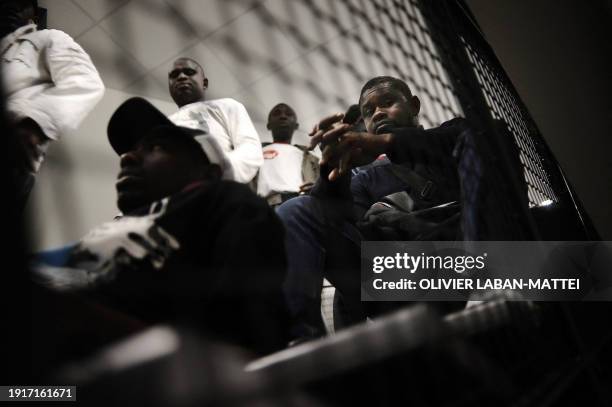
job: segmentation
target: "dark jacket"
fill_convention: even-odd
[[[244,185],[233,182],[223,181],[217,183],[192,185],[179,193],[128,214],[96,229],[68,250],[67,262],[53,266],[68,267],[87,276],[100,275],[84,283],[87,296],[150,324],[167,322],[190,325],[207,336],[244,347],[261,354],[284,348],[287,343],[287,319],[281,287],[286,271],[286,260],[283,244],[284,232],[281,224],[272,209]]]

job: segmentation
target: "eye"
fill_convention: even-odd
[[[149,152],[159,151],[163,150],[163,146],[159,145],[161,144],[156,143],[152,142],[154,143],[146,143],[142,145],[142,150]]]
[[[395,103],[395,99],[390,97],[384,97],[380,104],[381,107],[387,107],[391,106]]]
[[[179,71],[178,70],[175,70],[171,71],[168,75],[168,76],[170,79],[174,79],[178,77],[179,73]]]
[[[192,76],[196,74],[196,72],[195,70],[190,68],[187,68],[183,70],[183,73],[188,76]]]
[[[169,144],[167,140],[159,139],[152,139],[150,140],[146,140],[141,143],[141,147],[143,151],[150,152],[165,152],[169,150]]]

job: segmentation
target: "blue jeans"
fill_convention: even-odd
[[[314,196],[301,196],[288,200],[275,210],[286,228],[285,244],[288,262],[288,272],[284,287],[285,296],[294,322],[292,332],[295,338],[310,338],[320,336],[325,333],[320,310],[322,282],[325,276],[342,294],[349,308],[360,309],[360,247],[361,237],[356,227],[349,222],[342,213],[336,211]]]

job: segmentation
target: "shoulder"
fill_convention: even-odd
[[[269,206],[266,200],[256,194],[245,184],[232,181],[222,181],[217,184],[215,200],[218,204],[219,208],[215,211],[228,223],[237,223],[242,224],[244,228],[256,225],[268,224],[274,222],[275,216],[274,210]]]
[[[245,118],[242,116],[248,116],[247,110],[243,104],[234,99],[230,98],[223,98],[219,99],[215,99],[209,100],[202,102],[210,111],[215,112],[224,116],[228,117],[233,116],[237,116],[241,118]]]
[[[60,30],[54,29],[45,29],[38,31],[38,32],[48,36],[49,37],[55,39],[66,39],[73,40],[71,36],[64,32]]]
[[[317,155],[313,153],[313,151],[309,149],[309,147],[301,145],[293,144],[295,145],[290,145],[297,150],[301,151],[307,159],[315,161],[318,163],[320,159]]]
[[[442,123],[438,128],[439,129],[461,129],[461,130],[465,129],[469,127],[469,123],[466,119],[461,117],[457,117]]]
[[[178,110],[168,116],[170,120],[179,120],[184,119],[190,117],[190,114],[193,112],[197,113],[198,112],[206,111],[207,107],[204,102],[195,102],[183,106],[178,108]]]
[[[224,109],[244,109],[243,104],[236,100],[232,98],[221,98],[219,99],[214,99],[203,102],[205,104],[211,107],[216,107]]]
[[[30,33],[28,36],[36,37],[44,41],[50,45],[76,45],[75,40],[71,36],[64,32],[60,30],[54,29],[45,29]]]
[[[199,102],[195,102],[184,105],[178,108],[177,112],[176,113],[184,111],[201,109],[207,106],[207,102],[201,101],[197,101]]]
[[[469,123],[466,119],[458,117],[442,123],[438,126],[427,129],[419,129],[423,134],[432,136],[453,142],[459,137],[459,135],[470,128]],[[409,135],[413,130],[407,129]]]
[[[308,149],[308,147],[301,145],[293,144],[292,146],[300,150],[305,152],[309,152]]]
[[[215,220],[224,221],[238,213],[244,211],[251,212],[254,214],[267,212],[269,208],[266,201],[258,196],[245,184],[232,181],[221,180],[213,183],[203,183],[200,185],[180,192],[170,197],[170,206],[176,210],[187,210],[190,214],[193,209],[193,214],[199,217],[202,216],[209,220]]]
[[[215,193],[227,207],[232,207],[232,208],[248,206],[265,208],[267,210],[269,207],[264,199],[255,194],[246,184],[230,181],[223,180],[218,182],[215,188]]]

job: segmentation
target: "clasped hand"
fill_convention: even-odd
[[[352,168],[370,163],[387,151],[392,140],[393,134],[384,134],[378,135],[365,132],[356,132],[353,125],[342,122],[344,115],[340,113],[322,119],[309,134],[311,138],[310,149],[320,144],[322,152],[321,166],[327,165],[332,168],[328,176],[329,181],[333,181],[346,173]]]

